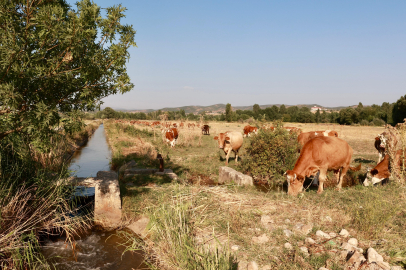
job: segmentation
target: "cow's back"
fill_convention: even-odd
[[[226,134],[230,139],[230,145],[232,149],[232,150],[236,151],[240,149],[243,143],[243,137],[241,133],[236,131],[231,132],[227,131]]]
[[[310,159],[315,164],[319,166],[327,166],[331,168],[334,167],[340,167],[344,164],[349,164],[353,153],[353,151],[346,141],[336,137],[331,137],[319,136],[321,137],[316,137],[310,140],[304,145],[299,158],[298,163],[300,159]]]

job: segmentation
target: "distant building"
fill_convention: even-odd
[[[320,107],[314,106],[311,108],[311,112],[314,113],[318,112],[316,111],[318,110],[323,111],[327,109],[325,109]]]

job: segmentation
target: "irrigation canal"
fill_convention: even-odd
[[[131,252],[123,253],[125,249],[123,239],[117,236],[117,231],[104,232],[92,230],[77,238],[74,251],[65,241],[65,238],[61,236],[57,239],[47,240],[43,246],[42,251],[45,257],[59,270],[118,270],[149,269],[143,262],[143,255]],[[95,177],[98,171],[106,170],[110,170],[111,151],[108,145],[103,124],[101,124],[85,145],[78,149],[71,160],[69,169],[75,172],[76,176],[81,177]],[[86,196],[94,196],[94,188],[85,189]]]

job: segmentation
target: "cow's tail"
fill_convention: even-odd
[[[354,167],[350,166],[349,169],[353,171],[359,171],[361,168],[361,163],[356,167]]]

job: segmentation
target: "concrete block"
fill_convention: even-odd
[[[218,179],[219,184],[223,184],[234,183],[238,185],[253,185],[253,178],[249,176],[235,170],[229,167],[223,166],[219,168],[219,181]]]
[[[97,180],[95,188],[95,201],[94,220],[95,224],[99,225],[106,229],[113,229],[121,225],[121,205],[120,190],[118,180],[118,176],[116,172],[110,171],[99,171],[96,178]]]

